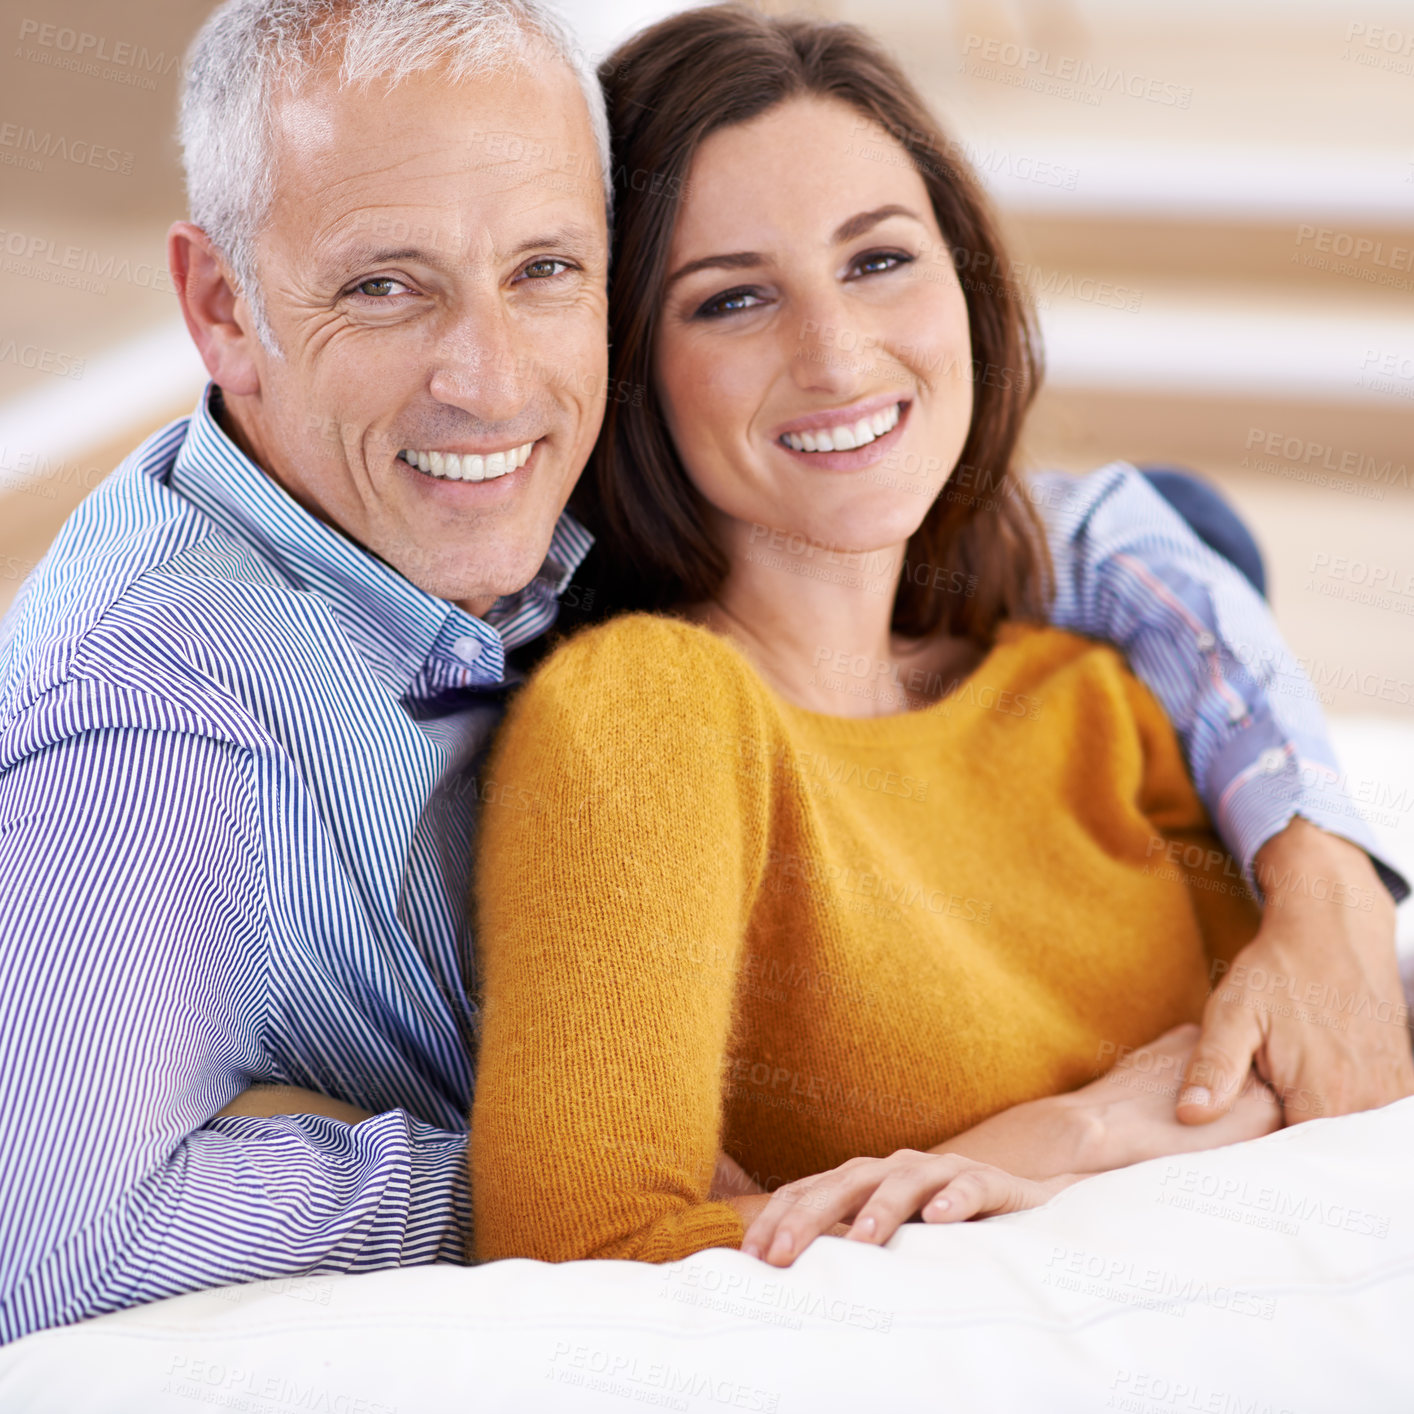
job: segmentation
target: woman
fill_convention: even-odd
[[[1185,1131],[1132,1065],[1084,1086],[1135,1046],[1148,1067],[1178,1075],[1215,959],[1228,959],[1253,933],[1257,910],[1246,894],[1199,888],[1163,860],[1169,840],[1214,844],[1168,722],[1112,651],[1039,624],[1048,595],[1046,558],[1010,461],[1039,372],[1020,296],[976,188],[895,66],[856,30],[723,8],[682,14],[638,36],[604,64],[620,173],[653,172],[653,184],[621,182],[613,335],[618,379],[652,394],[611,405],[587,513],[642,603],[668,613],[629,615],[579,635],[557,651],[516,701],[489,769],[476,894],[486,1009],[470,1147],[477,1256],[677,1258],[710,1245],[737,1245],[782,1264],[838,1218],[858,1240],[883,1241],[909,1216],[947,1220],[1037,1203],[1077,1173],[1268,1132],[1278,1120],[1259,1088],[1218,1128]],[[718,1149],[777,1197],[723,1195]],[[987,294],[964,296],[958,257],[992,272]]]

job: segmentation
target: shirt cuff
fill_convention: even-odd
[[[1209,799],[1217,798],[1216,827],[1235,848],[1246,881],[1261,898],[1254,874],[1255,857],[1260,848],[1298,816],[1362,849],[1370,858],[1376,872],[1397,903],[1411,895],[1408,880],[1378,853],[1376,842],[1359,804],[1345,791],[1338,768],[1326,758],[1324,742],[1302,740],[1283,732],[1269,716],[1254,717],[1219,748],[1208,770]]]

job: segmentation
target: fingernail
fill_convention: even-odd
[[[759,1260],[761,1257],[761,1252],[759,1246],[753,1241],[748,1243],[744,1243],[741,1249],[743,1253],[748,1256]]]
[[[860,1238],[867,1239],[872,1237],[876,1231],[877,1225],[875,1218],[871,1216],[864,1216],[856,1220],[853,1226],[853,1232],[858,1234]]]
[[[1198,1086],[1189,1086],[1184,1088],[1180,1095],[1178,1103],[1206,1107],[1210,1105],[1212,1101],[1211,1093],[1206,1087]]]
[[[949,1198],[940,1196],[933,1199],[928,1206],[930,1211],[937,1212],[941,1212],[947,1210],[951,1205],[951,1201]]]
[[[789,1258],[793,1246],[791,1237],[786,1231],[777,1234],[770,1248],[768,1260],[773,1262]]]

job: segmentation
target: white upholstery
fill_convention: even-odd
[[[1138,1411],[1144,1414],[1410,1411],[1414,1404],[1408,1337],[1414,1310],[1414,1099],[1373,1113],[1310,1123],[1255,1142],[1184,1159],[1160,1160],[1085,1181],[1036,1211],[954,1228],[908,1226],[885,1251],[830,1238],[818,1243],[786,1274],[720,1249],[668,1268],[626,1263],[499,1263],[473,1269],[438,1267],[268,1283],[192,1295],[32,1336],[0,1352],[0,1409],[28,1414],[188,1414],[205,1407],[266,1414],[667,1409],[825,1414],[829,1411]]]

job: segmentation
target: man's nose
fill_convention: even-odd
[[[435,400],[458,408],[487,423],[510,422],[524,409],[537,376],[534,355],[521,347],[514,322],[499,299],[487,298],[464,307],[438,340],[429,388]]]

